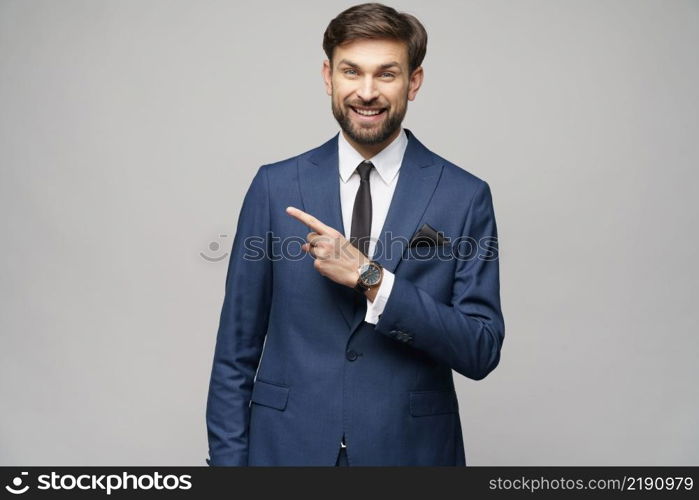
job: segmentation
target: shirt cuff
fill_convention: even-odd
[[[377,324],[380,316],[383,311],[393,286],[394,280],[394,274],[383,268],[383,274],[382,281],[377,291],[377,293],[373,302],[367,298],[367,309],[364,321],[373,324]]]

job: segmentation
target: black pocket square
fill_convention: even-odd
[[[442,232],[435,229],[425,222],[410,240],[409,247],[413,247],[419,245],[424,245],[428,246],[437,245],[442,245],[449,242],[449,240]]]

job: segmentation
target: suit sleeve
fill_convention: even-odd
[[[248,439],[249,407],[253,381],[261,356],[268,322],[272,291],[272,269],[269,250],[270,218],[269,193],[265,167],[261,166],[258,170],[244,198],[232,247],[225,284],[225,294],[219,322],[208,396],[206,415],[210,459],[207,463],[213,466],[246,466],[248,457]]]
[[[375,327],[376,331],[424,351],[436,360],[446,364],[459,373],[474,380],[481,380],[498,365],[505,332],[499,293],[499,261],[497,241],[497,230],[490,189],[486,182],[481,181],[472,199],[460,241],[478,241],[478,247],[471,257],[466,259],[466,251],[455,252],[457,259],[451,304],[440,303],[424,290],[396,274],[391,292],[384,309]]]

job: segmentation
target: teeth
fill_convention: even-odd
[[[371,110],[373,111],[365,110],[361,110],[356,108],[352,108],[358,113],[365,116],[372,116],[380,113],[382,111],[380,110]]]

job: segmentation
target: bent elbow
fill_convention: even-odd
[[[457,371],[468,378],[478,381],[483,379],[493,371],[498,366],[500,359],[500,353],[504,335],[504,328],[500,327],[492,328],[489,324],[482,323],[478,336],[478,340],[474,345],[473,351],[468,354],[459,368],[456,368]]]
[[[477,381],[484,379],[488,375],[498,366],[500,358],[499,351],[495,358],[490,362],[479,366],[470,373],[467,377]]]

